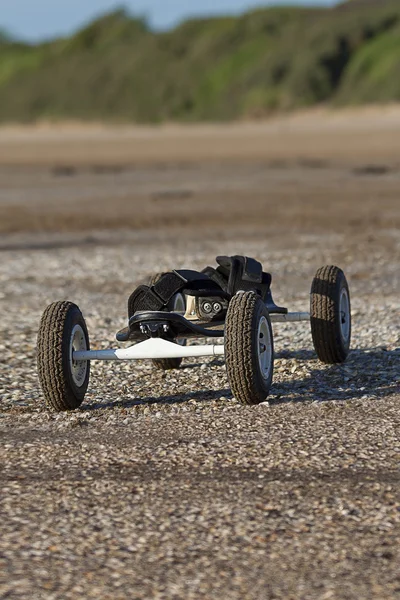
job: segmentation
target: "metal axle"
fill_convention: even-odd
[[[310,313],[306,312],[292,312],[294,313],[280,314],[270,314],[270,319],[272,323],[276,323],[281,322],[286,323],[293,322],[297,322],[310,321]]]
[[[213,356],[224,356],[225,349],[223,344],[211,344],[203,345],[185,346],[159,338],[152,338],[126,348],[88,351],[77,351],[73,352],[72,358],[74,362],[80,362],[91,360],[114,361],[126,361],[144,359],[183,358],[189,358]],[[276,323],[282,323],[310,321],[310,313],[298,312],[297,313],[277,314],[270,315],[271,322]]]
[[[152,338],[144,341],[125,349],[116,349],[92,351],[83,351],[73,352],[73,360],[77,362],[91,360],[100,360],[107,361],[120,360],[125,361],[143,359],[177,358],[194,357],[213,356],[224,355],[224,345],[183,346],[160,338]]]

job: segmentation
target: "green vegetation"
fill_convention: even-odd
[[[351,104],[400,100],[400,3],[396,0],[352,0],[331,9],[288,7],[259,9],[236,18],[219,18],[187,21],[168,33],[153,33],[142,19],[132,18],[124,9],[107,15],[90,24],[71,38],[34,45],[19,43],[0,31],[0,120],[30,121],[38,119],[84,119],[133,120],[139,122],[159,122],[165,120],[225,120],[249,116],[260,117],[275,111],[326,103]]]

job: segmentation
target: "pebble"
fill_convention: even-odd
[[[325,598],[394,598],[399,596],[400,498],[397,467],[400,463],[399,376],[399,275],[393,267],[396,255],[360,246],[347,263],[354,307],[353,350],[345,366],[326,366],[316,361],[308,324],[274,325],[276,355],[274,381],[269,399],[258,408],[239,405],[231,393],[222,359],[185,360],[179,372],[159,373],[148,363],[129,364],[93,363],[89,390],[82,409],[73,414],[50,414],[45,411],[36,373],[35,337],[44,306],[57,299],[68,298],[80,306],[89,322],[93,347],[115,346],[114,333],[125,325],[126,300],[131,290],[150,273],[174,267],[204,268],[218,254],[242,253],[259,257],[274,273],[276,301],[296,311],[307,309],[310,278],[321,264],[339,260],[337,247],[345,248],[345,238],[324,235],[300,242],[302,252],[254,239],[238,239],[234,248],[229,240],[208,240],[195,246],[182,242],[151,244],[144,242],[76,248],[1,253],[0,270],[1,289],[0,436],[1,535],[0,542],[0,597],[72,600],[76,598],[140,598],[169,599],[228,598],[234,600]],[[369,281],[351,276],[368,269]],[[380,294],[371,294],[371,281]]]

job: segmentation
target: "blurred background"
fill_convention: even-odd
[[[310,598],[346,600],[399,598],[400,532],[399,524],[400,172],[400,0],[367,0],[273,3],[261,0],[131,0],[121,7],[111,0],[0,0],[0,450],[1,480],[0,597],[16,599],[139,598],[227,599]],[[91,381],[82,412],[55,416],[45,413],[37,376],[37,331],[45,306],[62,298],[78,304],[86,318],[92,350],[115,347],[115,332],[126,326],[128,295],[151,274],[179,268],[202,269],[221,254],[254,256],[272,276],[274,301],[294,311],[308,311],[312,278],[322,265],[339,265],[349,279],[353,315],[352,351],[345,365],[324,365],[316,359],[309,328],[303,323],[274,327],[275,371],[269,406],[245,407],[233,400],[223,362],[217,358],[183,362],[182,369],[157,374],[148,360],[133,364],[92,361]]]
[[[178,231],[180,235],[238,240],[246,235],[272,238],[289,232],[304,235],[327,232],[373,236],[377,229],[398,224],[397,194],[400,142],[400,5],[398,0],[349,0],[345,2],[272,3],[243,0],[184,1],[136,0],[119,7],[111,0],[70,1],[65,2],[6,0],[0,5],[0,230],[5,248],[31,236],[104,236],[106,231],[117,240],[137,233]]]
[[[241,118],[261,118],[278,111],[328,104],[334,106],[397,101],[400,96],[399,57],[400,7],[396,0],[350,0],[341,4],[322,0],[305,6],[300,2],[270,7],[271,3],[242,0],[191,1],[177,0],[170,2],[136,0],[119,9],[112,0],[96,0],[53,3],[48,0],[30,3],[25,0],[2,1],[0,16],[0,121],[30,121],[40,119],[100,119],[155,123],[166,121],[230,120]]]

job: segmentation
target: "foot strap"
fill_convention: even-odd
[[[137,311],[163,311],[169,309],[169,304],[174,296],[178,293],[186,293],[196,295],[206,295],[221,292],[221,286],[211,279],[205,274],[189,270],[179,270],[164,273],[153,286],[140,285],[130,296],[128,303],[128,313],[130,319]]]

